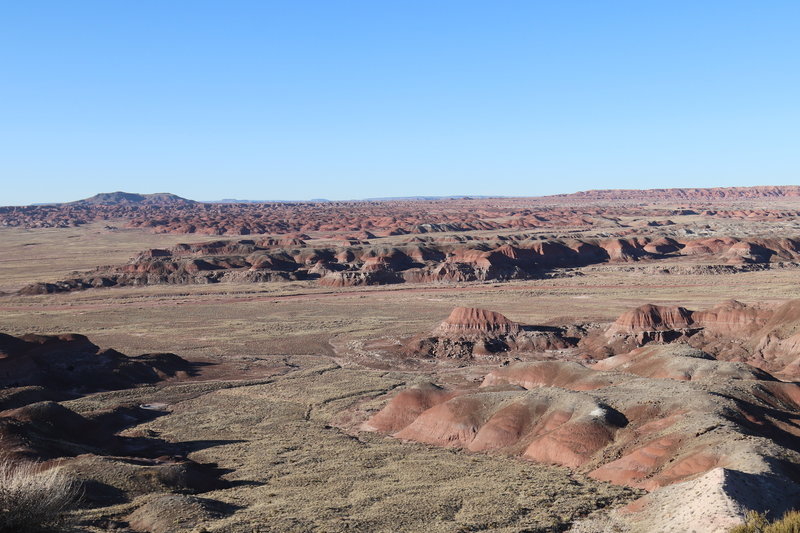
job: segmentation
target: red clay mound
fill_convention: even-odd
[[[606,415],[608,409],[592,399],[579,393],[551,389],[524,392],[487,390],[483,392],[456,396],[423,412],[410,424],[394,435],[398,438],[442,446],[466,448],[475,451],[504,449],[537,461],[576,467],[591,459],[591,455],[609,443],[618,427]]]
[[[622,354],[651,343],[685,342],[723,361],[743,362],[770,372],[775,372],[788,377],[800,377],[800,300],[790,300],[776,307],[765,305],[748,305],[731,300],[702,311],[691,311],[675,306],[644,305],[623,314],[607,329],[603,336],[593,335],[582,340],[581,346],[588,352],[595,355],[612,354]],[[673,372],[662,376],[676,378]],[[641,372],[632,366],[630,372]],[[735,374],[739,373],[737,369],[729,368]],[[714,372],[722,372],[718,367]]]
[[[511,321],[499,313],[477,308],[456,307],[445,321],[436,329],[435,333],[446,335],[466,336],[473,335],[506,335],[519,333],[520,329],[519,324]]]
[[[577,391],[598,389],[613,384],[615,380],[613,375],[601,373],[574,362],[538,361],[540,362],[520,363],[492,371],[483,380],[481,387],[486,387],[507,384],[517,385],[529,390],[540,387],[559,387]]]
[[[612,461],[591,472],[589,476],[599,480],[652,490],[659,485],[651,480],[644,480],[672,459],[685,438],[679,435],[668,435],[650,441],[636,448],[617,460]]]
[[[649,347],[599,363],[595,367],[617,369],[601,372],[568,362],[519,363],[489,373],[478,391],[445,391],[428,385],[422,389],[398,394],[364,427],[381,428],[398,438],[442,446],[515,455],[539,462],[569,466],[600,480],[651,490],[691,479],[720,466],[756,471],[800,445],[798,402],[800,398],[800,385],[779,382],[767,373],[746,365],[720,361],[688,346],[661,345]]]
[[[591,367],[596,370],[614,370],[638,375],[643,377],[682,380],[726,380],[730,379],[775,381],[771,375],[755,367],[742,363],[717,361],[710,355],[686,345],[652,345],[636,349],[626,354],[617,355],[597,362]]]
[[[478,358],[497,359],[497,354],[505,352],[530,353],[564,349],[574,346],[578,340],[572,336],[579,329],[559,327],[532,326],[524,328],[499,313],[478,308],[456,307],[451,313],[449,317],[433,330],[431,334],[415,336],[406,343],[402,351],[406,357],[426,357],[468,359]]]
[[[682,307],[674,306],[662,306],[647,304],[636,308],[621,315],[608,330],[607,335],[622,334],[635,334],[639,333],[672,330],[680,330],[689,328],[693,325],[692,312]]]
[[[545,433],[533,440],[524,453],[524,457],[538,462],[561,465],[576,468],[590,461],[593,455],[608,445],[613,439],[615,429],[602,422],[603,409],[599,407],[595,411],[574,421],[574,413],[569,411],[556,411],[544,419],[542,423]]]
[[[744,304],[735,300],[728,300],[706,310],[693,312],[692,319],[696,325],[702,327],[708,332],[721,335],[738,336],[748,335],[764,326],[773,313],[772,309]]]
[[[362,429],[369,431],[377,431],[387,433],[393,433],[399,431],[409,425],[421,414],[425,411],[454,397],[457,393],[453,391],[448,391],[430,383],[425,383],[402,391],[393,398],[392,402],[363,425]]]

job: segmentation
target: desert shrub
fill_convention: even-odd
[[[744,524],[737,526],[730,530],[730,533],[800,533],[800,512],[796,511],[788,511],[782,518],[770,523],[765,514],[752,511],[747,513]]]
[[[39,464],[32,462],[16,462],[6,459],[0,459],[0,532],[29,532],[45,530],[62,524],[65,513],[75,505],[79,496],[78,485],[57,468],[42,470]]]

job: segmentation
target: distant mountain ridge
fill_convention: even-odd
[[[425,196],[419,195],[417,196],[377,197],[362,198],[345,200],[331,200],[323,198],[314,198],[302,200],[287,200],[283,199],[263,200],[236,199],[228,198],[217,200],[201,201],[201,203],[226,203],[257,204],[280,203],[320,203],[343,202],[372,202],[395,201],[426,201],[447,200],[500,198],[505,196],[495,195],[458,195],[436,196]]]
[[[782,185],[775,186],[688,188],[630,189],[599,189],[551,195],[526,197],[531,199],[588,200],[597,200],[662,201],[667,200],[684,201],[698,200],[702,201],[771,198],[800,198],[800,185]],[[512,199],[514,196],[494,195],[490,196],[482,195],[418,196],[370,198],[335,201],[319,198],[307,200],[263,200],[229,199],[206,201],[198,201],[187,199],[171,193],[161,193],[145,194],[117,191],[106,193],[100,193],[86,199],[62,203],[32,204],[32,206],[64,205],[83,206],[131,206],[135,205],[162,206],[209,204],[290,204],[353,202],[415,201],[460,200],[499,198]]]
[[[197,204],[197,202],[169,193],[164,193],[142,194],[117,191],[109,193],[100,193],[88,198],[69,203],[75,205],[128,205],[132,204],[153,205]]]
[[[607,200],[663,200],[667,199],[684,200],[752,199],[759,198],[793,198],[800,197],[800,186],[794,185],[778,186],[724,187],[702,188],[674,188],[652,189],[606,189],[582,191],[569,194],[561,194],[548,196],[552,198],[598,199]]]

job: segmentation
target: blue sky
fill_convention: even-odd
[[[384,196],[472,194],[537,195],[591,189],[800,183],[800,1],[397,1],[312,0],[280,1],[59,1],[3,2],[0,12],[0,205],[73,200],[104,191],[171,192],[195,199],[343,199]]]

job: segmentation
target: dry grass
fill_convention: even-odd
[[[41,531],[63,525],[65,513],[76,505],[80,492],[76,483],[56,468],[42,470],[41,465],[33,462],[15,462],[3,458],[0,462],[0,532],[14,532]]]
[[[752,511],[747,514],[744,524],[735,527],[730,530],[730,533],[800,533],[800,512],[796,511],[789,511],[781,518],[772,522],[768,520],[765,514]]]
[[[168,350],[189,358],[217,357],[246,366],[291,366],[292,372],[261,382],[170,384],[92,395],[66,404],[83,414],[125,403],[168,403],[171,413],[131,429],[151,432],[169,441],[184,443],[193,460],[219,463],[233,487],[202,495],[237,509],[208,525],[211,531],[230,533],[242,531],[427,531],[431,533],[461,531],[558,531],[598,508],[612,508],[639,496],[639,492],[599,483],[563,469],[503,457],[430,447],[341,429],[356,422],[342,419],[347,413],[378,410],[386,400],[384,394],[419,379],[467,381],[470,370],[445,369],[434,377],[427,372],[377,372],[353,364],[346,353],[335,353],[332,346],[347,346],[349,341],[409,335],[430,330],[457,305],[486,307],[523,323],[610,321],[626,309],[647,302],[681,304],[696,310],[731,297],[748,302],[800,298],[796,269],[712,276],[656,275],[598,269],[574,278],[462,286],[399,286],[334,290],[309,283],[235,284],[102,289],[48,296],[3,296],[0,300],[0,332],[15,334],[81,332],[98,344],[130,354]],[[30,281],[60,279],[69,271],[123,261],[145,247],[166,247],[175,243],[214,239],[207,236],[157,236],[135,231],[106,232],[97,226],[63,230],[0,230],[0,290],[11,291]],[[78,519],[119,520],[132,510],[133,502],[125,507],[77,511]]]
[[[641,492],[594,481],[563,468],[484,454],[475,454],[405,442],[370,433],[349,433],[338,426],[357,423],[349,414],[377,409],[386,402],[386,394],[417,377],[411,374],[340,368],[325,358],[318,358],[316,367],[310,359],[290,358],[293,363],[305,367],[266,383],[228,387],[180,401],[170,399],[172,386],[162,387],[157,398],[171,404],[171,413],[137,427],[154,432],[171,441],[206,444],[190,456],[199,462],[213,462],[233,472],[226,476],[234,486],[202,495],[238,509],[231,515],[203,526],[216,533],[265,532],[349,531],[449,533],[459,531],[564,531],[572,521],[598,508],[619,505],[639,496]],[[70,402],[70,407],[85,409],[94,406],[91,398]]]

